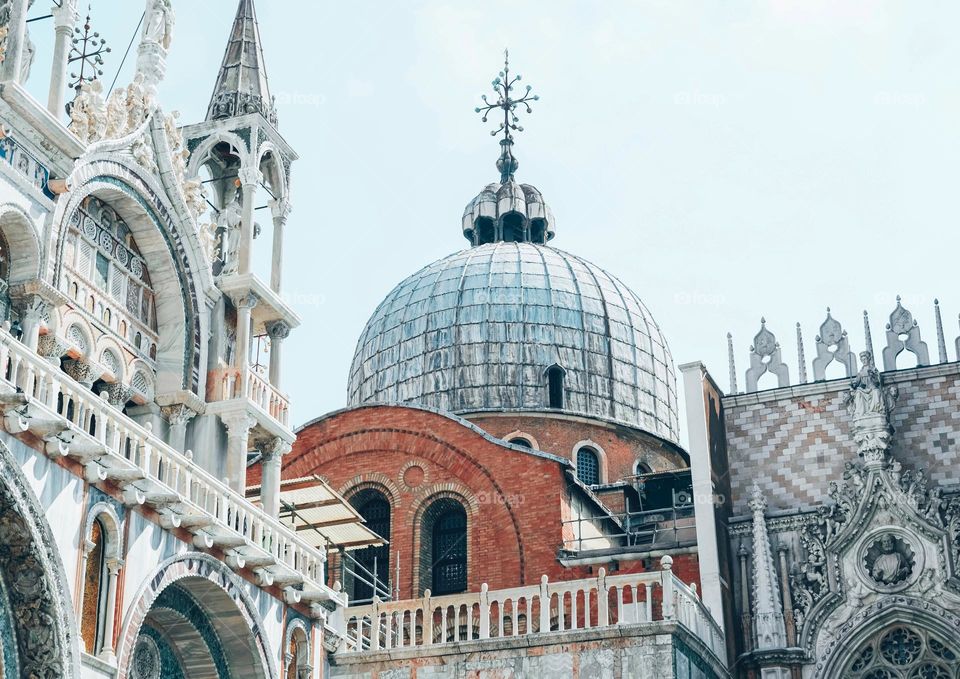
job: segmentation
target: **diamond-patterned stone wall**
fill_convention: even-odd
[[[856,446],[850,434],[848,417],[843,401],[849,383],[846,379],[824,382],[727,397],[723,401],[730,466],[732,497],[735,515],[748,514],[747,503],[751,486],[755,480],[767,498],[771,510],[789,510],[812,506],[826,501],[829,482],[841,479],[845,462],[858,460]],[[931,485],[952,485],[958,482],[957,468],[960,463],[960,364],[938,365],[883,374],[884,385],[896,385],[900,393],[893,419],[896,430],[893,438],[892,455],[908,469],[924,468]]]

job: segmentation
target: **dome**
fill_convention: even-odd
[[[526,242],[495,242],[476,246],[441,259],[401,282],[378,307],[361,334],[351,368],[348,389],[348,403],[413,403],[459,414],[496,411],[561,412],[626,423],[673,441],[678,441],[677,393],[673,361],[664,337],[645,305],[627,286],[595,265],[573,255],[542,244]]]

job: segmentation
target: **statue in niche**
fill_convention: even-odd
[[[217,217],[217,227],[221,234],[220,259],[225,262],[220,275],[228,275],[237,273],[239,269],[239,255],[241,235],[242,209],[238,197],[238,193],[234,193],[232,200],[226,205]]]
[[[913,570],[914,563],[912,550],[904,541],[888,533],[883,535],[870,546],[864,558],[864,564],[870,577],[878,584],[884,586],[896,585],[909,577]]]
[[[172,33],[175,16],[171,0],[148,0],[142,34],[142,41],[156,43],[165,49],[169,49],[172,37]]]

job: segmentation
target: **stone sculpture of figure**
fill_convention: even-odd
[[[217,229],[222,231],[221,240],[221,258],[225,262],[220,274],[227,275],[237,273],[239,268],[239,256],[242,214],[242,209],[236,192],[231,201],[223,209],[217,217]]]
[[[106,113],[106,124],[105,137],[108,139],[116,139],[122,137],[127,131],[127,94],[125,89],[121,88],[114,91],[108,99]]]
[[[868,351],[864,351],[859,354],[862,366],[856,377],[851,382],[851,390],[845,402],[852,417],[858,418],[873,414],[886,415],[885,404],[879,372],[875,366],[872,353]]]
[[[880,553],[876,558],[871,569],[871,575],[879,584],[894,584],[904,576],[904,572],[908,567],[904,562],[903,556],[898,551],[893,536],[886,534],[881,539],[879,545]]]
[[[82,83],[80,90],[71,107],[70,114],[71,120],[70,129],[83,142],[89,144],[102,138],[106,132],[107,122],[106,107],[102,98],[102,84],[98,79]]]
[[[138,71],[131,82],[126,89],[126,98],[127,128],[131,132],[139,127],[145,120],[148,113],[149,101],[149,97],[144,86],[144,74]]]
[[[159,44],[165,49],[169,49],[171,43],[174,20],[174,13],[171,0],[148,0],[145,15],[142,37],[143,42],[153,42]]]

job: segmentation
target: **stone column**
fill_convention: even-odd
[[[54,51],[48,101],[48,110],[58,119],[63,115],[66,87],[67,65],[73,30],[78,18],[74,0],[63,0],[60,7],[53,6],[52,12],[54,19],[55,34]]]
[[[162,407],[161,412],[169,424],[168,444],[180,452],[186,452],[186,432],[188,424],[196,414],[193,410],[183,404],[176,404]]]
[[[281,320],[266,323],[266,330],[271,342],[270,346],[269,367],[269,377],[271,385],[278,389],[280,388],[282,347],[282,343],[289,335],[291,329],[287,323]]]
[[[50,307],[49,303],[39,295],[34,294],[27,296],[17,303],[20,323],[23,332],[22,343],[32,350],[37,352],[41,325]]]
[[[282,457],[291,450],[290,444],[279,438],[274,438],[266,443],[261,449],[261,466],[262,470],[261,481],[261,503],[265,512],[277,519],[280,508],[280,494]]]
[[[792,647],[796,645],[796,634],[795,619],[789,580],[789,572],[787,564],[788,558],[788,547],[785,542],[781,542],[777,548],[779,559],[783,612],[788,646]]]
[[[236,342],[236,354],[234,358],[234,367],[239,371],[239,393],[236,397],[244,398],[247,394],[248,382],[248,371],[252,328],[251,323],[252,309],[256,306],[258,299],[252,294],[248,294],[236,301],[237,315]]]
[[[253,419],[245,413],[230,415],[224,415],[220,417],[227,428],[227,446],[225,472],[228,485],[234,490],[242,494],[246,491],[246,458],[249,447],[249,432],[255,423]]]
[[[269,204],[273,219],[273,232],[271,278],[270,284],[273,291],[279,292],[281,288],[282,278],[283,234],[285,224],[291,208],[289,202],[285,199],[279,200],[269,200]]]
[[[242,193],[242,211],[241,234],[239,249],[239,274],[246,274],[251,272],[251,259],[254,224],[254,203],[256,190],[262,180],[262,176],[258,169],[249,167],[240,170],[238,174],[241,183]]]
[[[749,551],[742,541],[737,552],[740,568],[741,616],[741,634],[744,645],[744,651],[750,651],[753,647],[752,639],[753,639],[750,601],[749,596],[750,585],[748,573],[748,563]]]
[[[108,576],[108,580],[107,597],[105,611],[103,648],[100,653],[100,659],[112,663],[115,659],[113,633],[115,622],[115,617],[117,586],[118,575],[122,566],[122,562],[118,560],[107,564]]]
[[[27,41],[27,28],[28,0],[12,0],[7,35],[5,39],[5,53],[4,60],[0,69],[0,81],[19,81],[24,57],[23,51]]]

